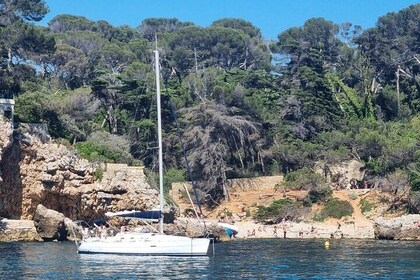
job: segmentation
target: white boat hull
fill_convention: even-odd
[[[141,255],[181,256],[203,256],[207,255],[210,242],[210,239],[204,238],[192,238],[181,236],[163,235],[148,233],[120,233],[115,236],[106,238],[89,238],[81,242],[80,246],[78,248],[78,253],[99,254],[118,254]]]

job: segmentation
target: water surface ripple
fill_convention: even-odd
[[[253,239],[217,244],[215,257],[162,257],[103,255],[78,255],[74,244],[69,242],[61,243],[0,243],[0,279],[6,279],[420,279],[420,242],[409,242],[366,240],[330,240],[330,246],[328,250],[324,247],[324,240],[262,239]]]

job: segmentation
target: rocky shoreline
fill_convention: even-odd
[[[357,223],[344,223],[336,222],[335,224],[330,222],[324,223],[303,223],[288,222],[272,225],[264,225],[249,221],[236,222],[234,225],[240,230],[234,239],[229,238],[219,225],[217,227],[217,221],[206,221],[207,230],[221,242],[236,239],[236,240],[252,238],[304,238],[327,239],[333,238],[338,239],[344,238],[349,239],[376,239],[420,241],[420,215],[407,215],[399,217],[386,220],[382,218],[377,219],[374,223],[367,225],[366,224],[358,226]],[[41,211],[45,214],[43,222],[26,220],[18,220],[0,219],[0,242],[15,241],[41,241],[64,240],[72,240],[69,225],[69,221],[65,222],[66,218],[59,213],[56,215],[51,215],[52,211],[41,207]],[[180,218],[175,220],[174,224],[165,224],[165,231],[172,234],[181,232],[189,236],[199,236],[203,231],[203,224],[199,221],[195,219],[184,219]],[[57,232],[63,229],[59,228],[65,229],[65,235],[60,237]]]
[[[273,225],[263,225],[252,222],[238,222],[234,224],[241,230],[236,236],[238,238],[285,238],[319,238],[323,239],[328,238],[334,238],[338,239],[342,238],[357,239],[375,239],[398,240],[403,240],[420,241],[420,215],[406,215],[390,219],[379,218],[370,224],[365,223],[357,226],[357,221],[350,223],[344,223],[340,221],[333,223],[329,222],[323,223],[302,223],[289,222]]]

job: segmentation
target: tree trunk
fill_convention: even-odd
[[[197,74],[198,72],[198,62],[196,49],[194,46],[194,51],[195,65],[195,70]]]
[[[263,175],[264,173],[265,175],[265,166],[260,152],[257,152],[257,156],[259,161],[261,165]]]
[[[235,145],[235,148],[238,154],[241,165],[242,173],[245,173],[245,169],[243,160],[239,149],[236,141],[235,137],[232,137]]]
[[[7,69],[10,73],[11,70],[12,60],[12,53],[11,48],[8,48],[8,54],[7,65]]]
[[[400,109],[400,86],[399,82],[400,72],[400,66],[398,66],[398,68],[396,72],[396,81],[397,97],[397,114],[399,117]]]
[[[228,190],[226,184],[226,173],[224,170],[223,175],[223,180],[222,184],[223,188],[223,192],[224,196],[227,201],[230,201],[230,198]]]

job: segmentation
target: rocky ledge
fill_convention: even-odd
[[[10,219],[33,220],[37,207],[41,204],[48,208],[59,212],[73,220],[92,220],[103,219],[105,213],[109,211],[114,212],[124,210],[150,210],[159,204],[158,191],[148,183],[142,167],[131,167],[124,164],[118,164],[96,165],[80,158],[73,149],[59,143],[53,142],[41,128],[33,124],[23,124],[17,129],[13,130],[10,124],[0,117],[0,216]],[[35,126],[37,133],[33,133]]]
[[[374,230],[375,238],[379,239],[396,240],[420,240],[420,214],[414,215],[407,215],[387,220],[383,218],[379,218],[375,221]]]
[[[42,241],[42,239],[36,230],[35,226],[33,221],[25,220],[11,220],[4,218],[0,218],[0,242],[15,241]]]

